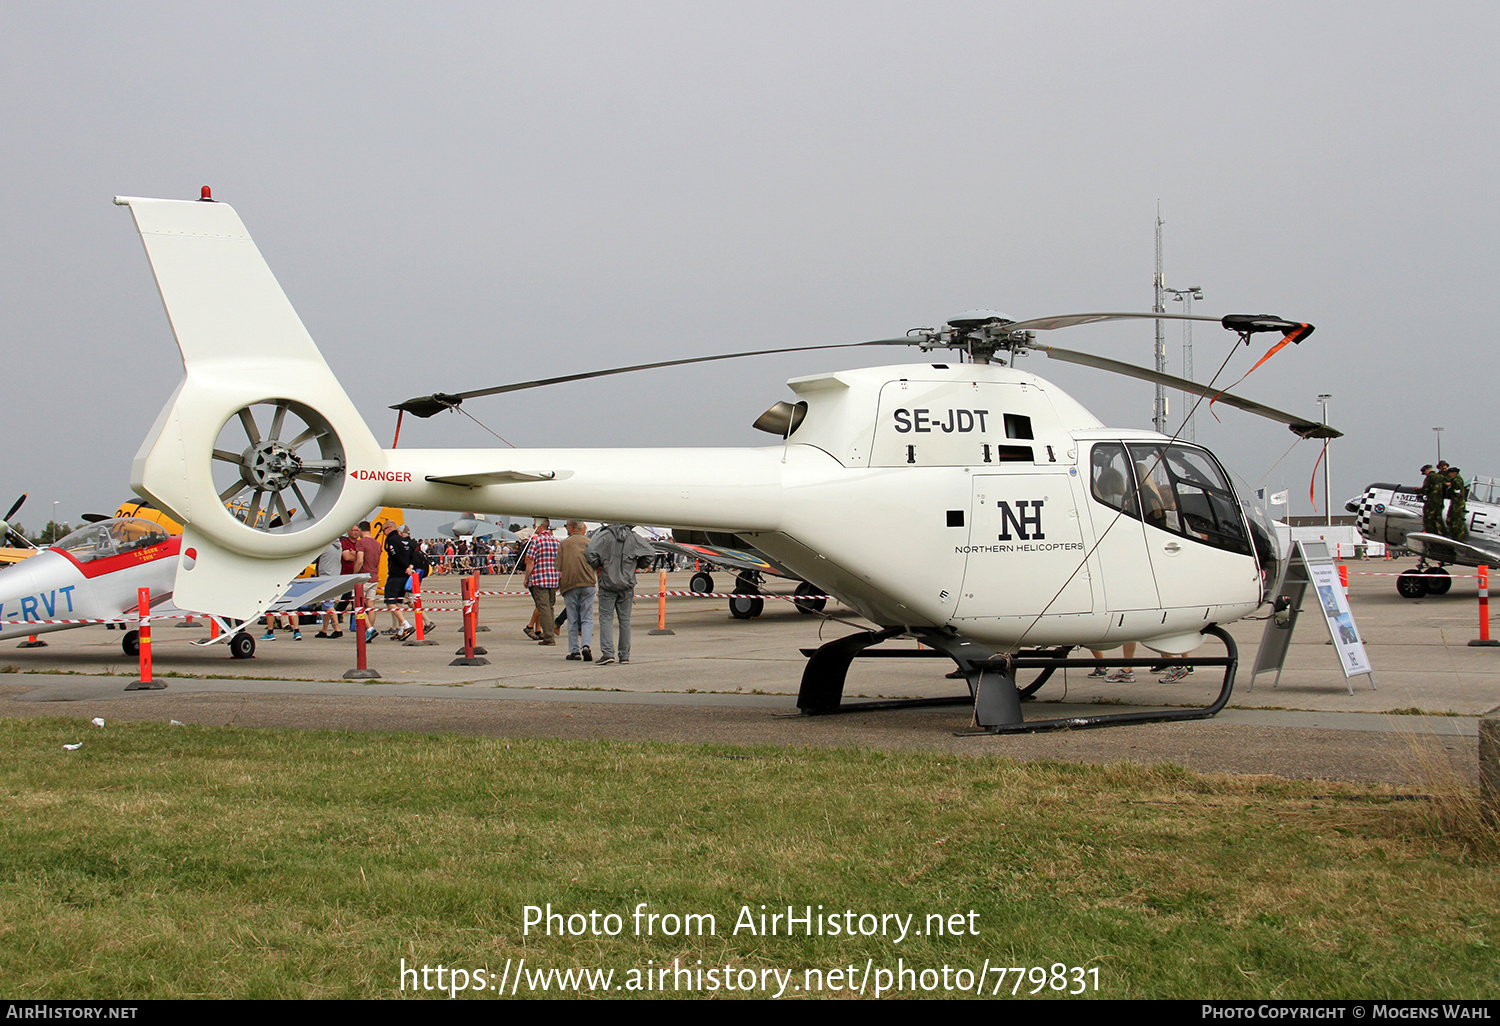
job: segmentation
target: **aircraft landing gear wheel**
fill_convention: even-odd
[[[713,593],[713,579],[711,575],[706,572],[700,571],[693,574],[690,583],[690,590],[699,593]]]
[[[811,615],[822,611],[826,604],[826,599],[821,598],[794,599],[794,605],[800,613]],[[803,581],[796,587],[795,594],[800,596],[807,595],[821,595],[821,590],[809,582]]]
[[[1404,571],[1398,576],[1396,584],[1398,592],[1403,598],[1418,599],[1428,594],[1429,590],[1428,580],[1423,576],[1427,571],[1414,568]]]
[[[122,639],[122,647],[124,654],[128,657],[135,658],[139,656],[139,630],[131,630],[126,633]]]
[[[758,617],[763,613],[764,600],[759,597],[758,587],[753,583],[741,578],[736,583],[734,596],[729,600],[729,611],[735,619],[749,619]]]
[[[242,632],[234,635],[228,643],[231,657],[235,659],[248,659],[253,657],[256,645],[254,637],[247,633]]]
[[[755,596],[737,594],[729,600],[730,614],[736,619],[750,619],[758,617],[763,613],[764,600]]]
[[[1425,572],[1430,575],[1442,575],[1437,577],[1430,576],[1426,579],[1427,593],[1433,595],[1445,595],[1451,588],[1453,582],[1446,569],[1439,567],[1431,567]]]

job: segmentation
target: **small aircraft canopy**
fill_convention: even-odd
[[[141,518],[128,517],[109,520],[83,527],[64,537],[53,547],[66,553],[80,564],[162,544],[169,540],[169,533],[160,525]]]

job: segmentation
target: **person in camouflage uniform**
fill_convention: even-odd
[[[1449,467],[1446,488],[1446,496],[1448,500],[1448,507],[1445,534],[1456,541],[1463,541],[1467,535],[1467,488],[1458,467]]]
[[[1425,476],[1420,491],[1424,501],[1423,528],[1424,533],[1442,534],[1444,497],[1446,488],[1446,478],[1429,464],[1422,467],[1420,472]]]

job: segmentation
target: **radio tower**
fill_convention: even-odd
[[[1192,321],[1183,320],[1183,377],[1190,381],[1194,379],[1192,348]],[[1184,315],[1192,316],[1192,304],[1194,300],[1203,298],[1201,286],[1193,286],[1186,289],[1175,289],[1167,288],[1162,291],[1172,294],[1175,300],[1184,303]],[[1192,443],[1195,439],[1193,419],[1189,413],[1192,409],[1193,396],[1185,391],[1182,395],[1182,407],[1184,418],[1180,437],[1184,440]]]
[[[1160,216],[1159,202],[1155,226],[1155,264],[1153,313],[1164,314],[1164,284],[1162,238],[1162,229],[1164,222]],[[1167,416],[1165,391],[1162,384],[1157,383],[1155,390],[1153,426],[1158,433],[1165,434]],[[1166,373],[1166,352],[1163,321],[1158,318],[1155,322],[1155,368],[1158,374]]]

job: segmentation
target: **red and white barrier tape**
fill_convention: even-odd
[[[640,593],[632,595],[635,600],[657,599],[663,596],[671,598],[713,598],[717,599],[754,598],[788,601],[819,600],[839,601],[835,596],[815,594],[751,593],[708,593],[689,591],[668,591],[656,593]],[[140,622],[137,616],[109,618],[25,620],[0,620],[0,626],[81,625],[98,624],[124,624]],[[385,612],[412,612],[416,608],[411,606],[374,606],[333,611],[336,616],[356,615],[362,611],[368,615]],[[210,618],[208,614],[200,613],[152,614],[147,618],[152,622],[175,619]],[[495,596],[530,597],[530,591],[482,591],[475,594],[482,596]],[[451,605],[423,606],[423,612],[439,611],[443,612],[462,611],[463,603]],[[322,616],[322,609],[302,610],[302,616]],[[293,610],[262,615],[289,616],[296,615],[297,611]],[[455,594],[444,592],[424,592],[423,594]],[[1445,575],[1422,575],[1440,577]]]

